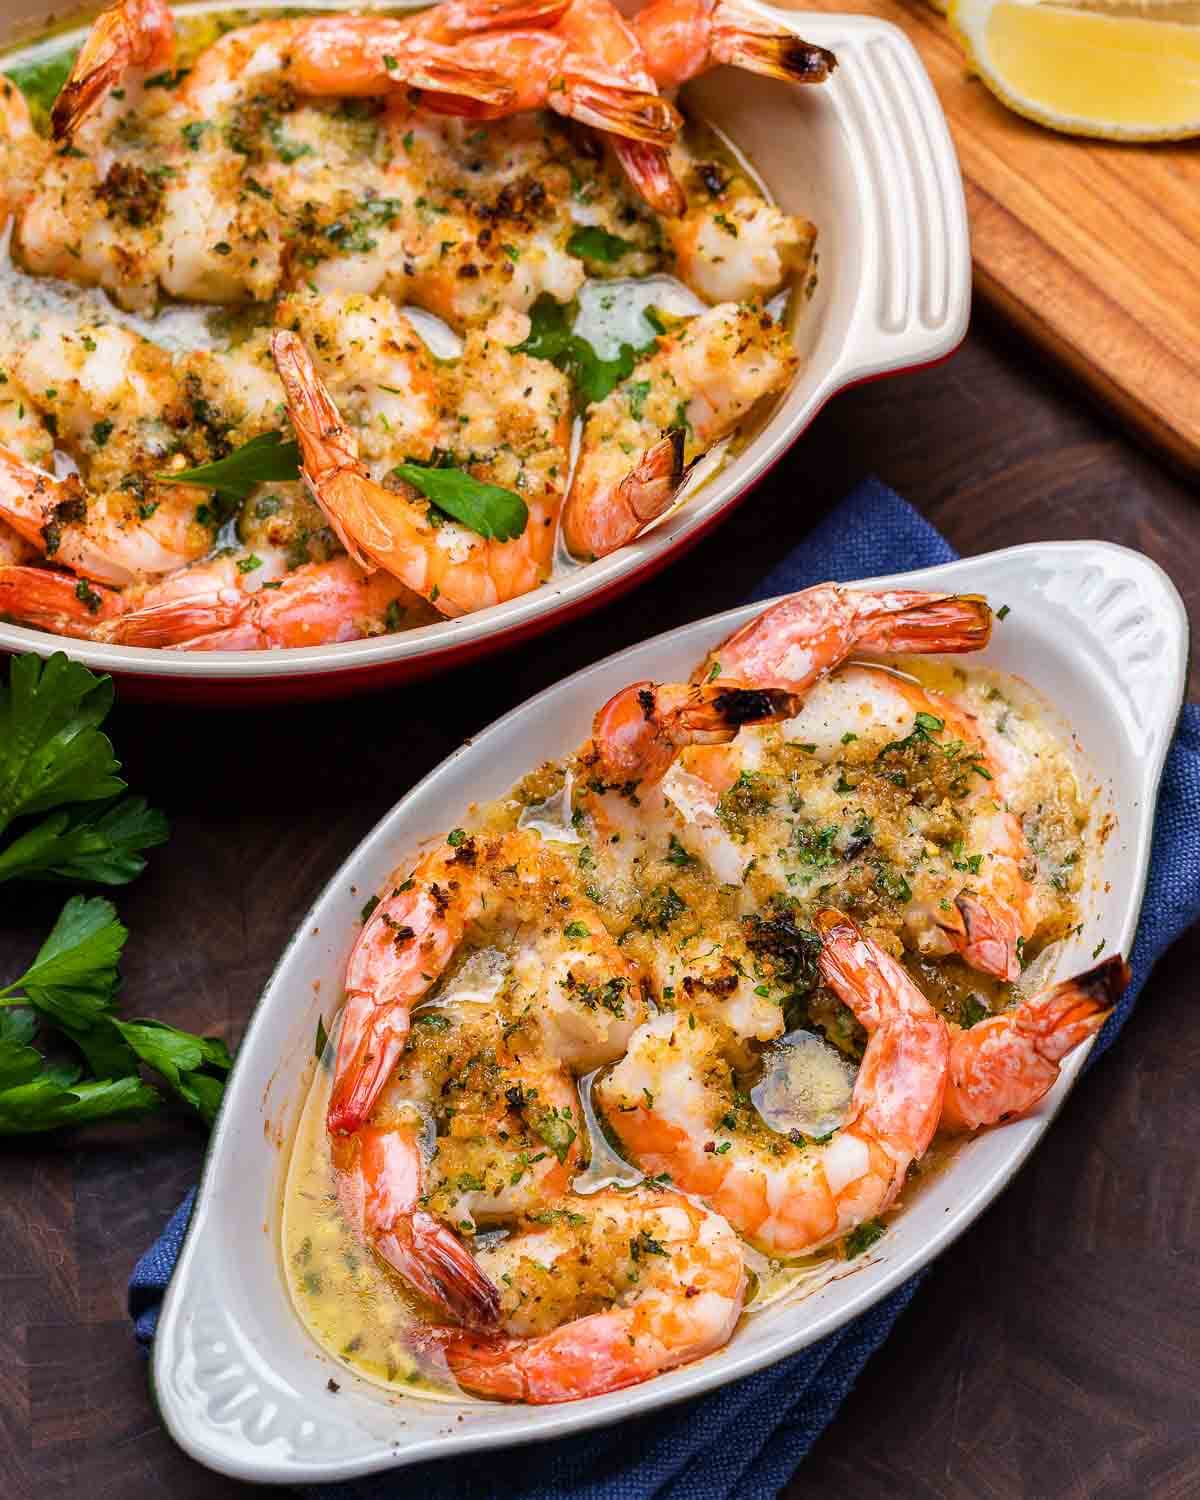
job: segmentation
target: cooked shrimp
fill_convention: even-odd
[[[687,466],[733,430],[761,399],[783,387],[798,364],[788,333],[758,306],[728,303],[705,312],[662,340],[625,381],[586,413],[579,458],[564,512],[564,536],[571,551],[582,558],[604,556],[629,542],[672,505]]]
[[[729,1340],[742,1310],[746,1288],[743,1254],[735,1233],[718,1215],[673,1192],[644,1190],[565,1197],[527,1229],[480,1253],[480,1264],[501,1287],[501,1317],[506,1333],[488,1336],[460,1329],[432,1329],[420,1336],[426,1347],[439,1349],[462,1388],[489,1397],[540,1404],[580,1399],[631,1385],[715,1351]]]
[[[368,43],[373,17],[329,18],[342,45],[332,44],[329,31],[307,16],[266,20],[228,32],[198,57],[180,93],[184,103],[202,119],[227,109],[252,90],[261,88],[265,77],[285,79],[291,87],[304,94],[349,97],[375,92],[364,77],[365,47],[357,66],[346,41],[350,36]],[[460,96],[464,106],[503,107],[511,100],[511,89],[497,74],[460,60],[445,47],[408,27],[396,28],[381,18],[386,35],[383,46],[369,54],[385,77],[398,87],[428,90],[439,96],[440,107],[454,110],[453,96]]]
[[[0,74],[0,231],[33,189],[45,167],[49,153],[45,143],[34,132],[28,104],[20,88],[5,75]]]
[[[590,56],[634,87],[652,95],[657,86],[650,73],[634,25],[619,12],[611,0],[572,0],[556,29],[580,55]],[[662,142],[630,139],[618,133],[610,133],[607,141],[631,182],[656,211],[670,217],[682,214],[687,200],[672,173],[667,147]]]
[[[565,1191],[582,1152],[579,1101],[568,1073],[544,1052],[533,1015],[506,1024],[476,1003],[451,1004],[419,1013],[409,1046],[367,1123],[353,1135],[335,1137],[333,1149],[339,1199],[345,1216],[372,1248],[426,1298],[459,1319],[480,1327],[496,1324],[499,1296],[458,1234],[537,1210]]]
[[[727,1038],[716,1024],[684,1018],[680,1011],[661,1013],[636,1033],[623,1060],[599,1084],[595,1092],[608,1123],[636,1163],[649,1174],[668,1173],[677,1187],[700,1196],[765,1253],[789,1257],[817,1250],[892,1206],[910,1165],[924,1154],[941,1114],[950,1046],[946,1025],[900,966],[839,912],[824,909],[814,919],[822,940],[820,971],[866,1029],[869,1037],[845,1121],[826,1144],[781,1137],[737,1098],[731,1079]]]
[[[364,567],[382,567],[443,613],[453,617],[529,591],[547,576],[557,492],[529,507],[529,519],[520,537],[503,543],[448,524],[435,524],[425,504],[373,481],[360,458],[358,442],[345,426],[303,343],[292,333],[276,333],[272,347],[286,394],[289,412],[300,443],[305,480],[352,557]],[[546,439],[563,452],[568,414],[565,400]],[[494,350],[496,361],[505,351]]]
[[[565,36],[557,32],[525,32],[501,32],[472,38],[455,46],[454,55],[468,66],[500,71],[515,91],[512,101],[496,115],[548,108],[561,116],[609,133],[658,146],[670,144],[680,121],[675,109],[655,91],[636,87],[598,65],[589,55],[578,53]]]
[[[967,1030],[952,1025],[949,1073],[940,1127],[953,1131],[969,1131],[1027,1114],[1058,1080],[1062,1059],[1100,1030],[1130,978],[1129,967],[1120,956],[1113,956],[1087,972],[1052,985],[1004,1012],[987,1018]]]
[[[909,590],[857,591],[831,583],[816,586],[779,601],[734,633],[704,659],[688,684],[636,683],[618,692],[596,715],[592,740],[605,778],[614,782],[661,777],[683,745],[718,744],[732,740],[743,725],[790,718],[800,710],[805,693],[855,651],[962,652],[983,649],[990,636],[991,610],[980,596],[939,594]]]
[[[505,29],[490,32],[481,27],[449,53],[468,79],[503,80],[490,99],[479,93],[477,110],[464,98],[461,112],[489,119],[546,107],[583,123],[660,144],[669,144],[679,121],[672,107],[660,98],[648,77],[639,88],[611,67],[597,63],[592,52],[579,51],[577,39],[560,24],[554,31]],[[403,69],[397,66],[396,49],[412,48],[415,52],[438,45],[414,36],[411,23],[386,17],[355,16],[322,18],[304,23],[296,38],[297,83],[306,92],[385,94],[409,85]],[[602,0],[575,0],[575,4],[598,3]]]
[[[345,13],[301,20],[290,37],[293,79],[300,91],[349,97],[376,95],[413,80],[404,78],[400,58],[421,56],[417,41],[448,46],[475,33],[506,29],[552,27],[560,19],[570,0],[445,0],[426,9],[404,17]],[[508,88],[501,88],[492,102],[500,108],[507,102]]]
[[[699,159],[681,138],[671,147],[670,166],[685,195],[685,205],[680,216],[663,218],[662,227],[673,256],[673,271],[690,288],[709,303],[773,297],[791,278],[802,276],[813,259],[817,232],[815,226],[801,217],[787,214],[765,198],[759,186],[744,172],[721,161]]]
[[[408,603],[409,593],[388,575],[368,576],[345,556],[304,565],[273,580],[256,574],[257,557],[222,556],[177,575],[99,632],[100,637],[120,644],[167,647],[189,650],[258,650],[323,645],[386,632],[391,608]]]
[[[430,1297],[430,1284],[441,1284],[441,1302],[457,1315],[483,1322],[495,1314],[478,1294],[479,1274],[461,1277],[428,1260],[419,1235],[408,1235],[400,1221],[416,1206],[408,1187],[416,1182],[421,1208],[462,1234],[544,1209],[566,1190],[587,1149],[573,1075],[617,1058],[645,1011],[629,965],[618,968],[566,942],[560,925],[531,931],[520,906],[502,900],[498,908],[480,911],[474,926],[490,940],[482,952],[469,956],[444,995],[416,1014],[405,1052],[360,1135],[393,1132],[400,1137],[380,1152],[335,1141],[341,1189],[369,1210],[350,1213],[380,1254],[406,1277],[416,1262],[415,1287]],[[519,923],[510,939],[487,923]],[[537,847],[521,840],[505,849],[520,856]],[[398,1234],[404,1260],[393,1254]]]
[[[120,586],[150,575],[168,574],[202,555],[211,546],[211,535],[195,522],[196,492],[178,486],[175,499],[144,517],[142,503],[130,492],[118,490],[89,494],[75,474],[61,480],[0,447],[0,517],[51,560],[62,564],[86,578]]]
[[[281,565],[265,566],[261,557],[247,552],[220,556],[181,569],[159,582],[119,591],[43,567],[0,566],[0,615],[15,622],[69,636],[123,644],[193,650],[254,650],[318,645],[357,639],[389,630],[393,609],[406,607],[411,596],[388,575],[367,576],[344,556],[287,570]]]
[[[1011,982],[1020,976],[1020,951],[1038,929],[1047,900],[1032,878],[1035,864],[1021,821],[1011,808],[1018,803],[1020,783],[1028,770],[1017,747],[990,733],[980,718],[949,698],[892,672],[855,666],[833,680],[817,701],[804,705],[783,730],[787,739],[812,744],[818,754],[830,754],[850,734],[856,738],[854,761],[870,776],[900,777],[899,785],[922,780],[949,796],[957,811],[947,848],[937,851],[919,834],[921,869],[912,871],[918,890],[907,904],[906,922],[924,952],[958,952],[971,967]]]
[[[84,465],[92,488],[120,482],[135,473],[144,476],[150,489],[152,472],[170,467],[169,458],[196,429],[184,379],[167,351],[125,327],[100,319],[88,319],[48,310],[38,313],[35,337],[15,322],[0,332],[0,365],[23,391],[27,409]],[[170,492],[165,488],[151,496],[140,483],[141,501],[168,500]]]
[[[633,25],[643,49],[650,74],[662,88],[674,87],[721,63],[796,83],[824,83],[836,66],[836,57],[826,49],[805,42],[794,34],[774,28],[768,19],[732,0],[652,0],[633,18]]]
[[[539,960],[549,964],[541,1006],[552,1054],[581,1072],[619,1049],[635,1022],[636,973],[607,934],[593,907],[576,893],[573,869],[531,832],[496,837],[455,837],[421,858],[411,876],[382,900],[365,924],[348,962],[344,1011],[328,1119],[331,1133],[350,1134],[362,1125],[402,1053],[410,1028],[412,1007],[442,975],[472,925],[498,919],[540,925]],[[596,992],[614,984],[630,1005],[597,1009]]]
[[[340,1204],[347,1220],[409,1284],[438,1307],[483,1328],[495,1323],[498,1313],[498,1294],[463,1243],[449,1228],[419,1206],[422,1194],[418,1124],[383,1127],[367,1126],[335,1149]]]
[[[69,140],[87,114],[92,114],[117,85],[126,80],[132,70],[150,74],[169,67],[174,58],[175,36],[172,13],[163,0],[115,0],[94,21],[51,111],[51,131],[55,141]]]

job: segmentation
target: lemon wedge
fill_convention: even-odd
[[[1120,141],[1156,141],[1200,135],[1200,27],[1190,23],[1194,4],[1094,5],[1086,9],[1018,0],[951,0],[948,17],[980,79],[1002,102],[1020,114],[1059,131]]]

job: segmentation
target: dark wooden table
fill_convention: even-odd
[[[412,690],[325,707],[240,714],[119,708],[112,729],[132,784],[169,812],[174,833],[143,879],[118,897],[131,934],[125,966],[127,1010],[237,1041],[248,1012],[291,930],[346,852],[418,777],[494,716],[587,662],[652,633],[734,604],[852,483],[873,470],[906,495],[965,553],[1038,539],[1102,536],[1144,550],[1167,568],[1200,621],[1200,517],[1194,494],[981,315],[964,349],[943,367],[868,386],[833,401],[791,457],[730,523],[639,594],[517,654]],[[1194,1016],[1200,933],[1190,933],[1160,967],[1118,1045],[1085,1080],[1018,1181],[944,1257],[786,1492],[787,1497],[921,1497],[1193,1497],[1200,1493],[1200,1157],[1200,1026]],[[0,1495],[6,1500],[117,1500],[168,1493],[176,1500],[225,1500],[248,1488],[200,1470],[175,1449],[159,1427],[124,1310],[127,1273],[196,1176],[204,1141],[182,1117],[155,1124],[0,1147]],[[18,972],[57,908],[54,897],[16,895],[0,894],[0,973]]]

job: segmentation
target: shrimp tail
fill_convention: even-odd
[[[21,624],[80,639],[93,638],[100,634],[104,623],[119,616],[123,605],[118,592],[49,569],[20,565],[0,567],[0,615]]]
[[[1010,982],[1019,978],[1021,965],[1017,950],[1018,939],[1022,936],[1017,916],[1010,908],[998,904],[986,905],[976,897],[964,892],[956,898],[955,905],[964,922],[962,935],[943,927],[954,947],[972,968]]]
[[[1061,1060],[1100,1030],[1130,979],[1130,969],[1121,956],[1113,956],[1090,970],[1056,984],[1014,1007],[964,1030],[957,1030],[951,1047],[950,1070],[941,1123],[943,1130],[969,1131],[1025,1115],[1042,1099],[1059,1077]]]
[[[946,595],[907,590],[883,590],[876,594],[864,594],[859,599],[856,645],[863,650],[904,653],[939,652],[954,653],[980,650],[987,645],[991,632],[992,612],[985,598],[977,595]]]
[[[1030,1029],[1036,1036],[1037,1051],[1042,1058],[1057,1063],[1101,1028],[1132,977],[1130,969],[1122,956],[1114,955],[1082,974],[1065,980],[1036,996],[1023,1007],[1030,1013]]]
[[[718,681],[705,685],[635,683],[617,693],[598,711],[593,724],[593,738],[605,779],[619,784],[632,779],[655,778],[667,770],[678,748],[694,743],[723,743],[733,739],[743,725],[776,722],[795,716],[802,704],[799,696],[782,690],[745,688],[736,683]]]
[[[685,435],[682,428],[673,428],[643,453],[637,464],[614,486],[585,493],[574,491],[568,496],[564,517],[564,529],[569,549],[578,556],[603,557],[634,540],[646,526],[670,508],[687,473],[683,458]]]
[[[438,9],[438,20],[447,32],[464,35],[480,32],[521,28],[551,29],[560,21],[569,7],[571,0],[447,0]]]
[[[826,82],[837,65],[836,55],[822,47],[809,43],[789,32],[776,32],[765,29],[762,22],[729,0],[718,0],[712,14],[713,35],[711,49],[713,60],[758,74],[800,84]]]
[[[500,1303],[498,1290],[454,1233],[428,1213],[419,1211],[391,1232],[378,1236],[375,1241],[379,1253],[415,1288],[431,1301],[447,1310],[470,1328],[493,1328],[499,1319]]]
[[[327,1125],[331,1134],[352,1134],[364,1124],[380,1091],[403,1053],[410,1027],[408,1009],[401,1003],[380,1003],[375,996],[366,992],[351,993],[344,1009],[336,1061],[334,1081],[327,1116]]]
[[[613,136],[611,145],[627,176],[645,200],[658,214],[679,218],[686,212],[687,204],[686,195],[671,170],[669,154],[663,147]]]
[[[393,75],[405,85],[422,91],[422,103],[441,114],[475,113],[475,106],[502,112],[510,108],[516,96],[515,90],[496,73],[460,64],[451,59],[430,54],[414,58],[400,65]]]
[[[563,87],[552,90],[547,101],[551,108],[583,124],[623,137],[665,148],[671,144],[682,123],[679,114],[667,100],[656,94],[632,87],[619,80],[574,67],[564,67],[562,74]]]
[[[50,121],[52,139],[58,142],[69,140],[87,115],[93,112],[132,66],[168,65],[174,53],[174,23],[169,7],[161,0],[115,0],[95,20],[52,107]]]
[[[115,644],[167,648],[189,644],[217,632],[233,630],[241,623],[249,602],[246,596],[233,589],[201,592],[132,610],[103,627],[100,633],[103,639]]]
[[[494,1328],[499,1318],[499,1293],[467,1248],[449,1228],[418,1206],[422,1191],[423,1159],[418,1137],[410,1127],[366,1127],[354,1138],[334,1137],[331,1154],[337,1168],[337,1194],[346,1218],[359,1228],[383,1259],[405,1278],[412,1287],[444,1311],[476,1328]]]
[[[281,329],[272,335],[270,347],[285,393],[292,423],[301,449],[303,478],[349,555],[368,574],[376,567],[353,537],[335,508],[327,502],[327,495],[339,475],[361,473],[356,442],[343,423],[335,403],[317,373],[305,344],[295,333]]]

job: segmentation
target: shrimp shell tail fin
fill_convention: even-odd
[[[564,515],[564,535],[570,551],[578,557],[595,558],[606,556],[635,539],[646,526],[669,509],[687,472],[683,459],[685,437],[679,428],[671,430],[645,451],[636,465],[617,484],[582,494],[577,488],[568,495]]]
[[[412,1219],[412,1251],[426,1281],[434,1287],[434,1299],[470,1328],[491,1329],[499,1325],[500,1299],[498,1290],[459,1239],[444,1225],[426,1212],[417,1212]]]
[[[335,1065],[334,1078],[327,1114],[327,1128],[332,1135],[352,1135],[365,1123],[381,1090],[398,1062],[406,1044],[409,1028],[407,1011],[403,1006],[379,1002],[367,992],[351,993],[344,1009]]]
[[[120,594],[49,569],[20,565],[0,567],[0,616],[18,623],[81,639],[97,637],[104,623],[121,613]]]
[[[550,29],[560,21],[570,5],[570,0],[450,0],[440,8],[441,21],[448,31],[464,35],[480,32],[518,28]]]
[[[962,917],[965,931],[961,938],[943,927],[966,963],[977,970],[1011,982],[1020,977],[1020,961],[1017,954],[1017,940],[1020,935],[1019,925],[1012,911],[987,906],[971,895],[961,892],[954,902]]]
[[[665,512],[673,502],[688,470],[684,463],[685,434],[683,428],[671,428],[657,443],[647,449],[634,469],[621,481],[620,490],[641,526],[645,526]]]
[[[550,93],[548,102],[553,109],[584,124],[620,136],[663,147],[669,146],[680,127],[680,117],[671,104],[659,95],[634,88],[620,81],[566,69],[563,76],[564,87]]]
[[[1084,973],[1062,981],[1028,1001],[1023,1010],[1029,1014],[1031,1027],[1036,1033],[1038,1054],[1049,1061],[1058,1062],[1101,1028],[1129,982],[1132,973],[1122,956],[1115,955]]]
[[[248,604],[248,598],[234,590],[222,590],[216,593],[200,593],[131,611],[103,628],[100,633],[105,640],[115,644],[165,648],[184,645],[215,632],[230,630],[241,623]]]
[[[444,1361],[446,1367],[464,1390],[502,1400],[528,1401],[532,1399],[528,1381],[519,1358],[523,1345],[522,1340],[501,1335],[487,1336],[456,1328],[428,1328],[413,1330],[414,1346],[428,1358]]]
[[[115,84],[122,71],[119,59],[113,56],[80,77],[73,72],[61,89],[53,105],[50,116],[51,139],[56,142],[68,141],[85,118],[94,110]]]
[[[836,56],[827,49],[807,42],[790,32],[775,32],[764,29],[762,21],[750,15],[728,0],[718,0],[713,15],[714,37],[712,53],[715,60],[758,74],[795,83],[821,83],[827,81],[838,64]]]
[[[486,1330],[495,1328],[499,1322],[500,1302],[498,1290],[485,1274],[470,1253],[451,1231],[426,1212],[420,1211],[398,1224],[391,1232],[377,1236],[374,1243],[380,1254],[422,1296],[471,1329]]]
[[[993,612],[983,596],[933,594],[917,591],[889,590],[865,597],[857,642],[862,649],[904,653],[948,652],[961,653],[982,649],[990,639]]]
[[[665,148],[615,136],[612,141],[613,149],[627,176],[648,204],[658,213],[672,217],[681,217],[687,210],[686,196],[671,170],[669,155]]]
[[[439,113],[447,114],[456,113],[456,103],[462,103],[461,113],[474,113],[473,105],[500,112],[508,111],[516,96],[514,88],[494,71],[462,65],[450,58],[424,55],[402,63],[391,76],[410,87],[420,89],[427,104],[431,95]]]
[[[284,391],[289,414],[301,451],[303,479],[353,561],[367,573],[375,571],[376,566],[344,524],[338,503],[338,482],[343,475],[366,475],[359,464],[357,442],[344,426],[339,410],[318,374],[307,347],[299,336],[285,329],[274,332],[269,345]]]

